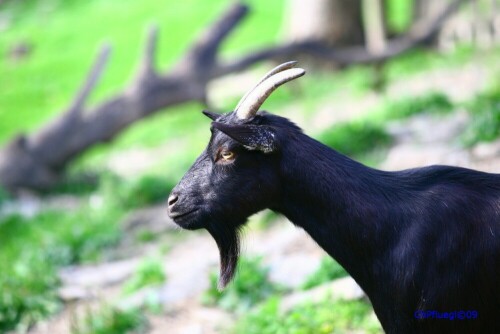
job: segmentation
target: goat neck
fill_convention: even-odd
[[[372,269],[378,255],[384,252],[380,245],[390,248],[390,244],[380,242],[380,231],[384,230],[386,239],[394,240],[399,228],[382,226],[384,219],[380,219],[384,212],[384,201],[378,201],[379,196],[387,197],[392,190],[387,187],[388,182],[377,182],[388,178],[386,173],[369,168],[334,151],[306,135],[301,134],[289,140],[283,150],[283,155],[287,156],[286,163],[282,165],[282,203],[275,210],[283,214],[296,225],[304,228],[319,245],[330,255],[339,261],[360,284],[365,291],[370,290],[369,281],[373,282]]]

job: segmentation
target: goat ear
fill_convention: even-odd
[[[203,110],[202,113],[213,121],[214,121],[221,116],[220,114],[213,112],[212,112],[208,110]]]
[[[259,150],[265,153],[270,153],[276,150],[278,147],[275,134],[273,130],[269,126],[261,125],[244,124],[244,125],[227,124],[216,122],[212,122],[212,126],[227,135],[241,144],[249,150]]]

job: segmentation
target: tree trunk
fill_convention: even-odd
[[[314,40],[322,42],[326,45],[333,46],[346,46],[359,45],[364,43],[364,37],[361,6],[362,0],[288,0],[288,4],[285,27],[285,33],[286,39],[295,42],[306,40]]]
[[[448,5],[449,1],[424,0],[414,0],[413,18],[413,22],[416,23],[423,19],[427,19],[431,17],[435,17],[437,15]]]

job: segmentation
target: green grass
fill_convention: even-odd
[[[2,270],[0,274],[0,332],[4,332],[15,329],[21,331],[25,331],[36,322],[59,310],[61,305],[56,293],[59,282],[53,265],[46,262],[46,259],[30,249],[27,249],[20,253],[17,258],[0,259]],[[34,247],[28,244],[22,245],[27,248]]]
[[[126,294],[130,294],[148,286],[153,286],[163,284],[167,278],[165,272],[163,268],[163,263],[160,258],[150,257],[152,258],[147,258],[140,263],[133,276],[125,283],[124,287],[124,291]]]
[[[115,306],[110,306],[106,305],[95,311],[88,311],[83,318],[77,319],[72,323],[71,334],[115,334],[138,333],[147,333],[147,318],[143,315],[143,311],[140,309],[121,309]]]
[[[116,245],[121,238],[120,220],[130,209],[154,203],[166,198],[172,186],[166,179],[153,176],[144,176],[135,180],[129,181],[112,174],[105,174],[100,177],[98,188],[89,197],[81,196],[82,208],[72,211],[44,211],[31,218],[23,218],[19,216],[8,216],[0,219],[0,267],[5,268],[0,274],[0,331],[25,328],[37,321],[57,311],[61,305],[55,291],[59,284],[56,273],[61,266],[86,262],[95,262],[102,258],[105,249]],[[164,271],[157,261],[147,260],[139,266],[136,273],[125,286],[125,292],[131,293],[145,286],[162,283],[166,279]]]
[[[101,208],[84,205],[81,209],[66,212],[52,211],[42,212],[31,218],[23,218],[19,216],[8,216],[0,219],[0,267],[4,269],[0,273],[0,331],[25,328],[44,317],[56,311],[60,305],[59,301],[56,296],[56,289],[59,283],[56,273],[61,266],[86,262],[93,262],[101,259],[104,249],[116,244],[119,240],[121,234],[118,222],[123,212],[110,202]]]
[[[0,208],[2,204],[7,201],[10,197],[9,193],[0,186]]]
[[[122,89],[131,77],[139,62],[146,28],[152,21],[157,22],[161,30],[157,57],[159,69],[166,69],[184,54],[187,48],[204,29],[217,19],[228,6],[228,2],[217,0],[209,3],[197,0],[157,2],[153,0],[137,1],[115,1],[94,0],[90,1],[76,1],[68,6],[61,1],[51,10],[44,11],[42,3],[22,9],[6,8],[3,12],[16,18],[13,25],[2,33],[0,44],[0,86],[5,88],[0,91],[0,143],[19,131],[32,131],[67,105],[84,77],[102,41],[107,40],[115,47],[104,77],[91,98],[94,103]],[[223,53],[243,53],[256,46],[269,44],[276,39],[281,24],[283,1],[267,2],[263,0],[248,1],[254,10],[224,45]],[[33,52],[25,58],[18,61],[9,60],[5,55],[15,45],[21,42],[31,45]],[[103,26],[95,22],[107,22]]]
[[[490,142],[500,137],[500,89],[491,89],[479,95],[464,106],[470,114],[470,121],[461,139],[466,146],[471,146],[481,142]]]
[[[500,50],[496,49],[485,52],[473,48],[469,46],[459,46],[457,49],[450,53],[443,54],[431,49],[417,48],[403,54],[398,57],[391,60],[384,64],[383,71],[385,76],[388,81],[399,80],[427,71],[448,69],[460,67],[464,64],[473,60],[478,61],[486,62],[494,64]]]
[[[165,201],[177,181],[153,175],[146,175],[134,180],[128,181],[118,177],[108,179],[106,182],[110,184],[105,186],[109,187],[106,191],[114,194],[115,200],[119,202],[122,207],[130,209],[142,207],[160,202]]]
[[[82,171],[81,173],[74,173],[70,171],[52,188],[39,192],[43,195],[69,194],[73,195],[82,196],[90,195],[94,192],[98,191],[100,178],[96,173],[90,173]]]
[[[408,97],[390,101],[387,101],[382,108],[382,113],[385,119],[391,120],[405,118],[424,113],[429,114],[445,114],[450,112],[453,110],[454,106],[447,96],[442,93],[435,92],[431,92],[424,95],[413,97]]]
[[[89,174],[78,174],[73,171],[69,174],[74,174],[67,177],[54,187],[40,195],[48,195],[69,194],[79,196],[83,200],[94,194],[109,197],[113,204],[128,210],[155,204],[166,200],[169,194],[178,181],[180,175],[167,175],[145,174],[135,178],[125,178],[108,171],[102,171],[93,175]],[[8,193],[3,193],[0,189],[0,205],[4,199],[8,199]]]
[[[0,56],[0,86],[7,88],[0,90],[0,143],[5,141],[18,131],[33,131],[55,115],[67,105],[86,73],[101,41],[105,39],[114,45],[114,52],[107,70],[92,99],[94,103],[122,89],[131,77],[140,56],[145,27],[152,21],[158,22],[161,29],[158,57],[159,67],[165,70],[179,58],[194,39],[224,11],[228,3],[221,0],[206,3],[198,0],[157,2],[152,0],[139,1],[119,1],[92,0],[88,1],[54,1],[54,7],[48,11],[40,1],[32,1],[21,9],[14,2],[2,11],[15,17],[13,26],[3,32],[0,42],[0,54],[4,54],[17,43],[24,42],[33,46],[33,52],[25,59],[15,62]],[[223,46],[223,54],[243,54],[251,49],[278,41],[282,21],[284,1],[267,2],[263,0],[247,1],[252,9],[250,14]],[[304,104],[312,105],[317,96],[324,96],[348,88],[364,92],[371,88],[373,70],[365,65],[332,75],[320,80],[309,80],[307,90],[313,92],[309,98],[307,93]],[[149,122],[144,121],[145,126],[135,126],[119,138],[118,146],[143,145],[155,145],[184,130],[186,125],[196,129],[197,125],[190,119],[179,116],[184,126],[168,125],[169,121],[175,122],[175,116],[169,117],[170,112]],[[432,52],[416,51],[391,61],[386,65],[389,78],[398,77],[421,70],[428,65],[459,64],[471,58],[471,52],[465,52],[455,55],[439,56]],[[178,114],[194,114],[203,107],[195,103],[174,108],[184,111]],[[286,90],[277,92],[276,101],[288,100],[294,93]],[[93,22],[103,22],[107,25],[97,25]],[[390,12],[402,12],[398,9]]]
[[[432,92],[421,96],[400,98],[396,100],[388,100],[371,112],[367,114],[361,119],[356,119],[348,122],[336,124],[316,136],[318,140],[344,154],[358,158],[362,157],[371,152],[383,149],[392,144],[392,139],[385,129],[385,123],[390,120],[407,118],[419,114],[445,114],[451,112],[454,106],[447,96],[441,93]]]
[[[321,261],[319,268],[313,273],[308,277],[302,286],[302,289],[306,290],[330,281],[347,276],[348,274],[343,267],[330,257],[324,257]]]
[[[316,334],[347,333],[361,331],[364,333],[382,333],[381,327],[377,320],[371,317],[371,306],[369,303],[362,301],[331,300],[328,298],[321,302],[317,303],[305,303],[284,314],[280,310],[280,298],[270,298],[267,302],[238,320],[238,321],[232,333],[245,334]]]
[[[99,254],[103,247],[114,244],[118,241],[120,233],[117,222],[121,214],[115,209],[106,207],[101,210],[95,208],[85,207],[74,212],[69,211],[65,212],[53,211],[43,212],[30,219],[17,216],[10,216],[2,219],[0,226],[0,259],[6,263],[11,259],[17,259],[28,252],[25,245],[29,244],[33,252],[41,253],[52,263],[62,265],[93,261],[99,258]]]
[[[282,216],[278,213],[270,210],[271,209],[267,209],[252,217],[250,221],[252,222],[252,227],[248,227],[257,230],[266,230]]]
[[[390,135],[384,130],[383,126],[368,122],[362,121],[352,121],[354,122],[340,123],[333,126],[319,135],[318,140],[340,152],[349,156],[354,156],[356,157],[369,152],[373,150],[383,148],[389,145],[392,141]]]
[[[137,231],[136,241],[137,241],[141,243],[148,243],[154,241],[158,238],[158,234],[153,231],[146,229],[141,229]]]
[[[238,271],[234,280],[221,292],[218,291],[217,286],[218,277],[216,273],[212,273],[210,277],[210,287],[204,294],[202,298],[203,303],[207,305],[218,306],[226,310],[240,313],[246,311],[254,305],[264,300],[273,294],[282,291],[282,288],[270,282],[268,276],[269,268],[263,266],[260,258],[241,258],[238,267]]]
[[[387,24],[390,32],[402,33],[407,30],[410,26],[412,18],[413,12],[413,0],[389,0],[385,2],[387,6],[386,15],[388,21]]]

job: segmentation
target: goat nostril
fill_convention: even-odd
[[[178,201],[178,196],[174,194],[172,194],[168,199],[168,206],[171,207]]]

